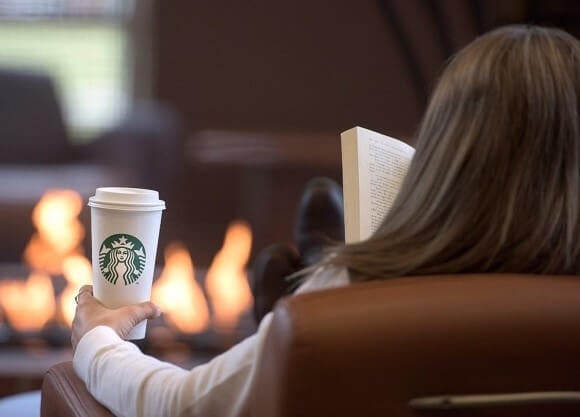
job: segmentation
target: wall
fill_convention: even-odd
[[[190,129],[213,127],[247,129],[281,129],[327,131],[337,132],[357,124],[406,136],[414,129],[425,102],[414,90],[412,75],[406,65],[404,51],[383,13],[382,2],[371,0],[301,0],[286,2],[264,0],[239,2],[211,1],[160,1],[157,6],[158,21],[156,90],[158,97],[174,104],[183,114]],[[445,57],[433,34],[433,25],[421,0],[390,2],[411,37],[412,47],[418,51],[429,82],[434,79]],[[465,15],[470,15],[463,1],[447,1],[446,9],[460,17],[455,43],[462,44],[474,34],[472,21],[465,22]]]
[[[427,2],[420,0],[296,0],[289,2],[258,0],[238,2],[212,1],[159,0],[156,6],[154,95],[175,108],[183,117],[188,138],[194,140],[194,132],[206,129],[230,129],[247,131],[294,132],[335,137],[334,141],[313,140],[305,153],[316,147],[328,147],[329,152],[337,152],[339,132],[358,124],[403,138],[410,138],[424,108],[429,90],[448,55],[472,39],[477,32],[474,12],[466,1]],[[271,242],[292,240],[292,220],[302,187],[308,178],[318,175],[330,176],[340,181],[339,158],[333,166],[299,165],[284,162],[283,156],[277,166],[266,168],[244,166],[244,162],[209,166],[193,159],[185,152],[185,177],[167,215],[170,221],[164,233],[189,241],[195,258],[205,265],[219,247],[227,223],[235,217],[247,218],[254,228],[256,249]],[[256,199],[262,199],[264,204],[254,204]]]

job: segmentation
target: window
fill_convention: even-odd
[[[127,109],[132,94],[130,86],[132,65],[129,61],[128,23],[134,11],[134,0],[0,0],[0,66],[12,68],[23,68],[43,71],[51,75],[59,92],[65,118],[74,139],[78,141],[87,140],[96,133],[115,124]]]

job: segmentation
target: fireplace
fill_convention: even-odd
[[[70,330],[75,308],[74,298],[81,286],[91,282],[92,270],[90,260],[85,256],[82,243],[87,234],[78,218],[84,204],[80,195],[70,190],[54,190],[46,193],[34,208],[32,221],[36,230],[24,252],[24,264],[0,264],[0,359],[10,364],[0,368],[0,397],[8,392],[2,392],[2,382],[14,378],[19,369],[26,369],[38,379],[31,386],[35,389],[46,367],[70,357]],[[152,292],[152,301],[159,305],[163,313],[160,318],[150,321],[146,340],[135,342],[144,352],[186,367],[207,360],[255,331],[255,325],[250,313],[253,302],[248,283],[247,263],[250,256],[252,232],[244,221],[233,221],[226,232],[223,245],[207,268],[196,267],[187,249],[177,241],[160,250]],[[30,368],[31,362],[41,357],[36,374]],[[2,369],[11,368],[9,375],[2,375]]]

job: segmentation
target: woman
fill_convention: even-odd
[[[579,209],[580,145],[578,112],[580,88],[580,45],[576,39],[558,30],[530,27],[508,27],[493,31],[475,41],[456,56],[442,75],[417,134],[415,156],[397,200],[375,234],[367,241],[332,249],[297,292],[302,292],[369,280],[411,275],[463,272],[512,272],[577,275],[580,271],[580,232]],[[81,289],[73,330],[74,368],[93,395],[116,414],[150,416],[195,415],[248,416],[248,400],[255,366],[271,321],[270,314],[264,318],[257,333],[205,365],[186,371],[143,355],[133,345],[122,340],[136,323],[160,313],[150,302],[114,310],[106,310],[92,297],[90,286]]]
[[[532,27],[508,27],[491,32],[472,43],[454,58],[439,81],[417,135],[416,152],[404,184],[393,206],[374,236],[362,243],[337,248],[324,264],[349,268],[351,281],[361,281],[413,274],[477,272],[518,272],[577,275],[580,271],[580,139],[579,135],[580,43],[568,34],[558,30]]]

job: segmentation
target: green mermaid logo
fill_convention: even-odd
[[[114,234],[105,239],[101,245],[99,253],[99,264],[100,270],[104,278],[112,284],[116,284],[119,277],[122,277],[125,285],[129,285],[135,283],[139,278],[144,270],[146,258],[145,249],[142,243],[136,237],[126,234]]]

